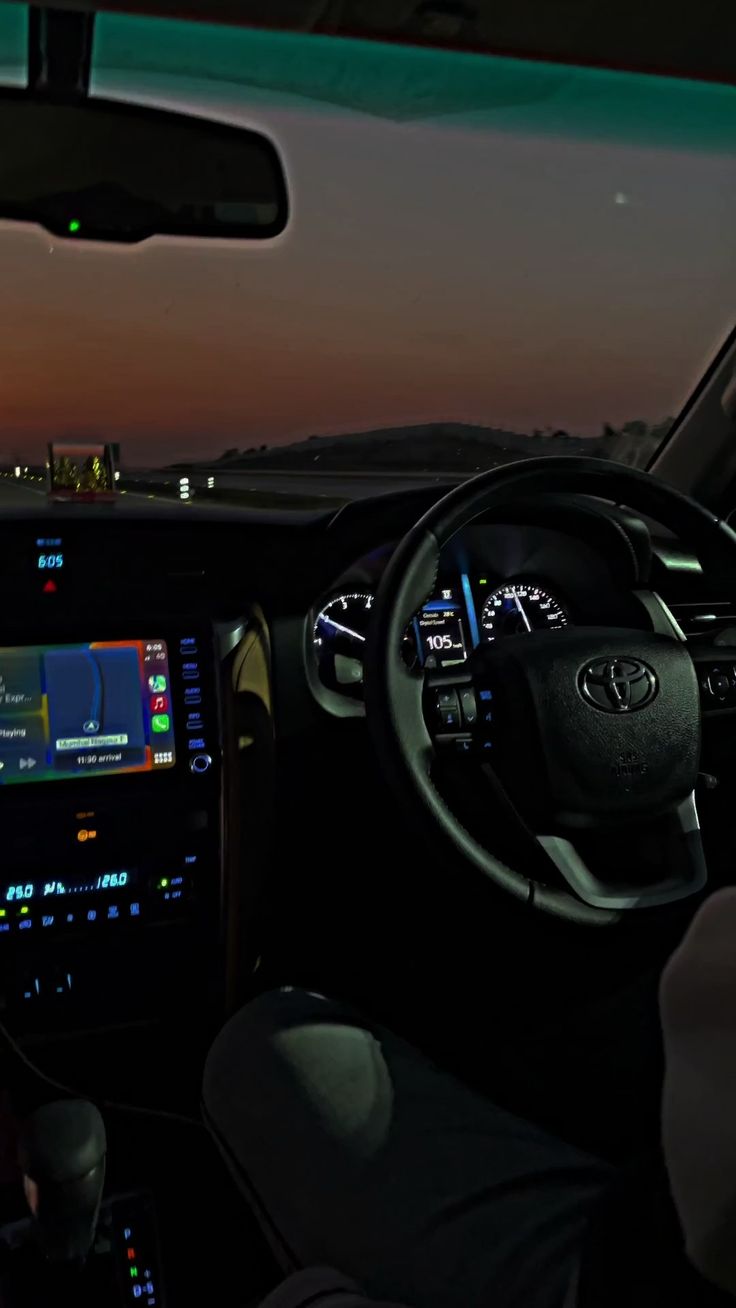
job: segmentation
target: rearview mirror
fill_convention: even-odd
[[[274,237],[284,229],[289,213],[284,171],[274,144],[259,133],[191,116],[96,99],[64,102],[34,96],[22,91],[0,92],[0,219],[37,223],[57,237],[133,244],[154,235],[227,239],[262,239]]]

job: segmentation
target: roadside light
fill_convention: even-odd
[[[190,500],[190,483],[188,477],[179,477],[179,498],[182,500]]]
[[[20,478],[21,474],[21,467],[17,464],[14,469],[14,474],[16,478]]]
[[[215,480],[214,476],[209,476],[207,479],[207,489],[213,489],[215,485]]]
[[[115,482],[119,482],[121,474],[119,470],[115,470],[114,474],[114,478]]]

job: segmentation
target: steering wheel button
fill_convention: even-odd
[[[476,723],[478,714],[475,694],[472,689],[465,689],[460,692],[460,700],[464,722],[466,726],[471,727]]]
[[[457,709],[458,705],[457,693],[455,689],[451,688],[437,691],[437,706],[439,709],[446,708],[453,708]]]
[[[457,692],[454,688],[437,690],[435,702],[437,718],[441,727],[445,730],[455,731],[459,729],[461,720],[460,705]]]
[[[709,673],[708,682],[710,692],[715,698],[722,699],[728,695],[731,688],[729,678],[726,673],[718,669],[714,669]]]

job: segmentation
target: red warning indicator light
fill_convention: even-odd
[[[57,585],[52,579],[48,579],[44,584],[43,589],[43,594],[53,594],[57,593],[58,589]]]

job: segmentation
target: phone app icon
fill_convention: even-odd
[[[150,675],[148,679],[148,688],[151,693],[156,693],[165,692],[167,689],[167,680],[165,676],[161,674]]]
[[[170,731],[170,718],[168,714],[155,714],[152,718],[151,724],[153,733],[165,733]]]
[[[165,695],[158,694],[151,697],[151,709],[152,713],[165,713],[168,711],[169,705],[168,697]]]

